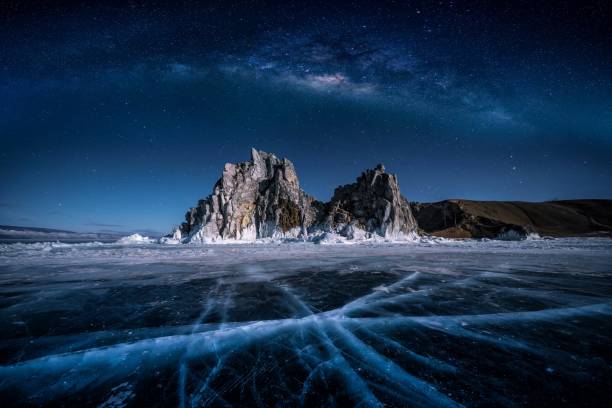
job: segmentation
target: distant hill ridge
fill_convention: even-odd
[[[0,225],[0,240],[5,243],[18,242],[34,242],[51,241],[74,242],[99,241],[113,241],[126,234],[108,233],[101,232],[95,233],[77,232],[66,230],[46,228]]]
[[[0,225],[0,230],[11,231],[27,231],[47,233],[60,233],[73,234],[76,232],[67,230],[53,229],[48,228],[32,227],[13,226],[5,225]]]
[[[495,238],[507,231],[514,231],[523,235],[534,233],[544,236],[560,237],[575,236],[612,236],[612,200],[592,199],[565,200],[542,202],[506,201],[478,201],[458,199],[454,199],[431,203],[411,203],[411,209],[422,232],[438,236],[452,238]]]

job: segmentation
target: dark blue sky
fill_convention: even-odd
[[[225,163],[248,160],[250,146],[292,159],[305,190],[319,199],[327,200],[337,185],[351,182],[362,170],[381,162],[398,175],[403,194],[411,201],[434,201],[448,198],[542,200],[561,198],[612,198],[612,37],[609,26],[612,16],[607,2],[353,2],[349,3],[311,2],[176,2],[171,6],[157,2],[105,2],[104,6],[76,3],[3,1],[0,40],[0,224],[66,228],[81,231],[149,229],[164,232],[182,221],[185,210],[210,192]]]

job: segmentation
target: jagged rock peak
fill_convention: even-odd
[[[373,169],[364,171],[354,183],[338,187],[335,191],[330,203],[328,206],[329,210],[326,216],[326,224],[336,229],[341,225],[351,226],[351,230],[361,230],[368,234],[376,234],[388,238],[395,238],[416,233],[417,225],[411,211],[408,201],[401,195],[396,175],[386,173],[384,165],[380,164]]]
[[[252,240],[267,237],[295,237],[301,234],[314,217],[310,205],[313,200],[300,189],[299,181],[292,162],[284,158],[279,160],[274,154],[256,150],[252,148],[250,161],[235,164],[226,163],[221,177],[214,186],[213,193],[205,199],[199,201],[197,206],[190,209],[186,215],[186,221],[180,226],[181,236],[186,236],[189,242],[205,242],[223,239]]]
[[[280,159],[273,154],[253,149],[251,151],[251,160],[239,163],[226,163],[221,177],[216,183],[211,194],[186,213],[185,221],[173,235],[166,237],[170,240],[184,242],[206,242],[219,240],[254,240],[260,238],[310,238],[315,239],[327,236],[339,236],[350,239],[369,238],[377,236],[394,239],[415,234],[417,229],[410,207],[400,192],[396,176],[385,172],[385,167],[381,164],[362,173],[354,183],[336,188],[331,202],[325,203],[316,201],[301,189],[298,177],[292,162],[286,158]]]

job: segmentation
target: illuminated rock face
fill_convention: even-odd
[[[273,154],[252,149],[250,161],[236,164],[226,163],[222,176],[213,188],[213,193],[187,212],[186,220],[174,234],[183,242],[208,242],[220,240],[245,240],[250,241],[261,238],[299,238],[318,237],[329,232],[350,239],[361,239],[376,236],[387,238],[396,238],[416,233],[417,228],[408,203],[400,193],[395,175],[387,174],[383,166],[364,172],[355,183],[338,187],[330,203],[317,202],[302,190],[293,163],[287,159],[279,159]]]
[[[190,209],[186,215],[186,221],[180,227],[181,234],[187,242],[206,242],[222,239],[253,240],[266,237],[285,238],[302,236],[306,227],[314,221],[314,211],[311,206],[313,199],[302,190],[292,162],[286,159],[278,159],[275,155],[252,149],[250,161],[236,164],[226,163],[223,174],[213,188],[213,193],[206,198],[199,201],[197,206]]]
[[[324,225],[350,236],[356,233],[362,235],[375,234],[382,237],[393,239],[417,233],[417,226],[408,202],[400,193],[396,175],[386,173],[383,165],[379,165],[374,169],[363,172],[357,179],[355,183],[342,186],[336,189],[331,201],[327,206]]]

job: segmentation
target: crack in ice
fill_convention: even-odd
[[[378,277],[356,269],[337,279],[338,288],[328,292],[339,293],[345,304],[320,302],[328,291],[313,294],[310,274],[295,280],[278,267],[267,275],[262,268],[230,268],[194,287],[201,304],[186,321],[175,320],[178,326],[143,328],[128,337],[123,331],[113,330],[44,337],[50,344],[65,343],[52,349],[56,351],[87,347],[77,351],[56,352],[28,360],[0,366],[0,390],[27,390],[30,403],[40,404],[102,386],[113,392],[100,401],[114,401],[113,396],[128,399],[127,385],[118,392],[117,384],[128,384],[130,393],[136,392],[136,373],[165,372],[167,381],[173,381],[172,393],[180,406],[233,406],[236,395],[256,406],[268,406],[271,396],[286,395],[288,405],[324,405],[352,401],[353,405],[374,406],[396,405],[458,407],[466,401],[446,389],[444,380],[471,375],[466,364],[426,343],[430,338],[443,338],[438,345],[457,343],[487,347],[503,356],[524,354],[542,360],[585,362],[583,358],[539,342],[527,332],[507,335],[508,330],[525,325],[563,324],[565,329],[584,317],[607,321],[612,314],[610,298],[583,295],[577,287],[564,299],[556,300],[554,294],[538,288],[507,288],[503,295],[519,300],[532,298],[534,309],[543,305],[539,310],[511,311],[527,307],[519,302],[509,309],[497,295],[497,285],[492,283],[512,276],[480,270],[472,275],[459,272],[450,267],[441,275],[422,268],[397,267],[390,262],[385,264],[390,272]],[[465,293],[478,293],[487,308],[454,307]],[[268,313],[247,313],[251,316],[281,317],[263,320],[248,318],[239,314],[250,300]],[[358,287],[363,296],[352,296],[350,279],[365,279],[369,286]],[[51,299],[44,297],[20,304],[30,309]],[[135,321],[144,318],[150,310],[137,309],[129,318]],[[316,279],[324,279],[328,265],[316,271]],[[558,363],[554,370],[568,369],[569,364]],[[445,304],[436,304],[437,299],[446,293]],[[469,314],[470,310],[503,312]],[[5,309],[13,313],[20,307],[11,305]],[[282,309],[274,310],[274,302],[282,302]],[[522,278],[513,280],[522,285],[528,283]],[[564,290],[566,282],[556,281],[557,285]],[[259,285],[240,290],[254,281]],[[504,395],[488,390],[489,395]]]

